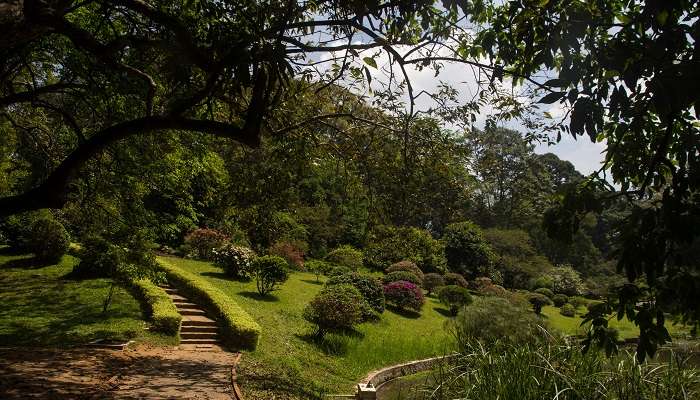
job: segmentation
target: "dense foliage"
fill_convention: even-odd
[[[316,326],[316,335],[322,337],[329,332],[334,332],[352,329],[357,324],[362,320],[361,304],[363,303],[362,296],[355,286],[347,284],[339,284],[335,285],[329,285],[325,287],[315,296],[304,310],[303,314],[305,319]]]
[[[386,303],[391,305],[401,310],[412,310],[418,312],[420,311],[425,301],[420,287],[413,283],[405,281],[396,281],[385,284],[383,288]]]
[[[490,247],[484,238],[480,228],[472,222],[467,221],[448,225],[442,238],[445,242],[445,253],[448,265],[452,271],[458,272],[472,279],[478,276],[484,276],[489,274],[493,261],[494,256]]]
[[[363,302],[367,305],[362,307],[362,316],[364,320],[374,319],[380,314],[384,312],[385,304],[385,298],[382,284],[379,279],[366,274],[351,272],[335,276],[329,278],[325,285],[333,285],[348,284],[353,286],[359,291],[363,298]]]
[[[267,295],[272,291],[280,284],[284,283],[288,279],[289,275],[287,268],[287,262],[279,256],[263,256],[254,258],[252,262],[252,266],[253,276],[255,277],[257,289],[260,295]]]
[[[442,245],[425,230],[409,227],[403,228],[388,226],[378,226],[371,233],[368,239],[368,243],[364,251],[365,264],[371,268],[382,270],[387,269],[390,265],[404,260],[414,262],[422,272],[438,272],[444,270],[445,263]]]
[[[223,233],[213,229],[200,228],[188,233],[184,240],[186,252],[189,255],[203,259],[208,260],[213,258],[215,250],[224,245],[228,238]]]
[[[69,234],[63,225],[54,219],[50,218],[41,218],[34,221],[30,228],[30,237],[27,244],[27,249],[34,254],[37,259],[43,262],[53,263],[60,261],[61,257],[68,251],[70,240]]]
[[[498,342],[518,344],[533,342],[541,337],[540,322],[532,313],[511,303],[505,299],[497,297],[475,297],[473,303],[464,309],[451,324],[451,328],[457,340],[461,344],[476,340],[488,345]]]
[[[424,275],[423,282],[423,288],[427,291],[429,295],[438,288],[445,285],[445,278],[441,275],[437,273],[429,273]]]
[[[454,285],[462,287],[467,288],[469,285],[467,281],[461,274],[455,273],[446,273],[444,276],[444,281],[446,285]]]
[[[450,313],[455,317],[461,307],[471,304],[472,298],[468,290],[462,287],[454,285],[448,285],[440,288],[437,294],[440,302],[448,306]]]
[[[331,263],[347,267],[353,270],[356,270],[363,265],[363,255],[361,251],[349,245],[345,245],[332,250],[325,258],[325,260]]]

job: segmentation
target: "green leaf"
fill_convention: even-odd
[[[548,94],[539,100],[538,103],[549,104],[551,104],[564,97],[565,93],[561,92],[553,92]]]
[[[371,57],[364,57],[363,60],[366,64],[376,69],[378,68],[377,65],[376,61]]]
[[[566,86],[566,84],[563,80],[559,79],[552,79],[547,81],[543,84],[546,86],[553,87],[562,87]]]

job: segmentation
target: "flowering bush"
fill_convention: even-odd
[[[304,310],[303,315],[306,320],[317,326],[317,335],[322,337],[328,332],[340,331],[350,329],[356,324],[361,322],[361,312],[362,296],[358,290],[353,286],[348,284],[335,285],[327,286],[315,296]]]
[[[227,275],[237,279],[251,279],[253,274],[252,267],[252,262],[255,256],[255,252],[247,247],[239,246],[230,243],[214,250],[213,255],[215,263],[218,267],[222,268]]]
[[[392,272],[399,271],[406,271],[412,273],[422,281],[424,277],[424,275],[420,268],[413,262],[404,260],[405,261],[400,261],[389,266],[385,271],[387,274]]]
[[[275,243],[269,250],[270,255],[278,256],[284,259],[290,267],[299,270],[304,270],[304,246],[300,243],[288,241],[281,241]]]
[[[412,273],[405,271],[396,271],[388,274],[382,277],[382,283],[386,284],[391,282],[404,281],[410,282],[416,285],[421,286],[422,282],[417,276]]]
[[[386,302],[400,309],[409,309],[419,312],[425,301],[421,289],[416,285],[410,282],[404,281],[396,281],[384,285],[384,293]]]
[[[423,284],[423,288],[428,291],[429,296],[433,290],[445,285],[445,280],[443,276],[439,274],[435,273],[429,273],[424,275]]]
[[[468,287],[468,283],[465,278],[461,275],[456,273],[446,273],[444,276],[444,280],[446,285],[456,285],[462,287]]]
[[[199,228],[189,233],[185,238],[185,243],[191,250],[194,257],[208,260],[212,259],[214,250],[222,246],[227,240],[227,236],[221,232],[213,229]]]

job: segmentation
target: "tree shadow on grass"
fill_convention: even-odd
[[[401,316],[405,318],[415,319],[420,318],[421,314],[418,312],[411,310],[401,309],[397,307],[391,305],[387,305],[386,308],[389,311],[397,315]]]
[[[4,263],[0,264],[0,269],[40,269],[48,266],[55,265],[55,263],[43,261],[34,256],[30,256],[32,257],[21,258],[9,260]]]
[[[307,283],[315,285],[323,285],[324,283],[325,282],[313,280],[307,279],[303,279],[300,281]]]
[[[454,316],[450,311],[444,308],[438,307],[433,307],[434,310],[438,313],[446,317],[453,318]]]
[[[204,276],[212,277],[221,279],[230,280],[236,280],[231,277],[223,272],[216,272],[208,271],[206,272],[202,272],[201,275]]]
[[[278,302],[279,300],[277,297],[270,294],[262,295],[261,294],[257,292],[246,291],[242,291],[237,293],[238,295],[256,300],[260,301],[271,302]]]
[[[311,344],[327,355],[336,356],[341,356],[347,354],[349,342],[353,339],[360,339],[364,338],[364,334],[355,330],[342,330],[341,332],[329,333],[321,337],[316,334],[316,332],[311,332],[304,334],[295,334],[295,336],[307,343]]]

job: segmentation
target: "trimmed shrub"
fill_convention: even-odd
[[[583,297],[579,296],[571,296],[573,297],[569,297],[568,302],[574,306],[577,310],[580,307],[588,305],[589,301],[589,300]]]
[[[538,293],[543,295],[549,298],[549,299],[553,299],[554,295],[554,293],[552,290],[545,288],[539,288],[535,290],[534,289],[534,293]]]
[[[29,249],[39,260],[52,263],[60,261],[62,257],[68,250],[70,243],[70,238],[68,232],[61,223],[53,219],[47,218],[40,218],[35,221],[31,227],[29,240],[27,244]]]
[[[228,238],[225,234],[213,229],[199,228],[189,233],[185,238],[185,243],[192,253],[191,255],[195,257],[207,260],[212,259],[213,251],[224,245]]]
[[[326,261],[338,265],[347,267],[352,270],[356,270],[362,266],[363,262],[363,254],[360,250],[348,245],[343,245],[331,251],[325,258]]]
[[[438,296],[440,302],[448,306],[450,311],[453,316],[456,316],[460,308],[466,305],[471,304],[472,298],[467,289],[456,285],[448,285],[439,289]]]
[[[287,263],[283,258],[276,256],[263,256],[261,257],[256,257],[253,261],[252,268],[256,281],[257,290],[261,295],[265,295],[274,290],[277,285],[285,282],[288,278]]]
[[[532,306],[535,313],[539,315],[542,309],[545,305],[550,305],[551,301],[548,297],[542,294],[537,293],[533,293],[529,296],[528,300]]]
[[[474,279],[473,284],[473,289],[478,290],[482,289],[486,287],[494,285],[493,284],[493,280],[492,282],[491,278],[485,277],[478,277]]]
[[[555,306],[560,307],[569,302],[569,298],[565,295],[561,294],[556,294],[558,295],[555,295],[551,298]]]
[[[423,284],[423,288],[427,291],[429,295],[436,289],[442,286],[445,286],[445,280],[443,276],[439,274],[435,273],[429,273],[424,275]]]
[[[391,282],[404,281],[410,282],[416,285],[421,286],[422,282],[417,276],[412,273],[405,271],[396,271],[388,274],[382,277],[382,283],[386,284]]]
[[[419,312],[421,309],[425,301],[421,289],[413,283],[405,281],[398,281],[385,284],[383,288],[386,302],[402,310],[409,309]]]
[[[303,317],[311,323],[316,325],[316,332],[317,336],[322,337],[329,332],[334,332],[352,329],[357,324],[361,322],[361,305],[363,302],[362,296],[356,287],[348,284],[341,284],[339,285],[332,285],[324,287],[311,301],[303,311]]]
[[[479,289],[479,293],[485,296],[495,296],[505,298],[507,299],[510,298],[508,290],[499,285],[489,285],[483,287]]]
[[[496,297],[476,297],[471,305],[463,310],[450,326],[458,343],[462,344],[473,340],[477,340],[485,344],[491,344],[497,341],[501,342],[519,344],[535,342],[540,336],[538,319],[531,313],[522,308],[515,306],[504,299]]]
[[[304,270],[304,252],[305,245],[302,243],[287,241],[281,241],[275,243],[268,251],[270,255],[279,257],[285,260],[290,268],[301,271]]]
[[[228,295],[204,279],[195,274],[177,267],[161,258],[157,263],[166,273],[170,282],[188,297],[207,308],[219,323],[221,327],[222,338],[226,344],[236,349],[243,349],[254,350],[257,345],[261,329],[259,325]]]
[[[352,272],[332,277],[328,280],[327,285],[350,284],[359,290],[370,309],[374,313],[380,314],[384,312],[385,306],[385,300],[382,283],[378,279],[369,275]],[[377,316],[375,315],[365,315],[362,316],[366,320]]]
[[[228,243],[218,249],[214,250],[214,254],[213,256],[215,265],[223,269],[225,274],[236,279],[242,279],[247,280],[251,279],[253,274],[252,267],[252,262],[256,255],[254,251],[249,248]]]
[[[545,288],[552,289],[554,283],[553,279],[549,276],[547,275],[543,275],[538,277],[533,281],[531,285],[531,289]]]
[[[576,311],[573,305],[566,303],[560,307],[560,314],[567,317],[574,317],[576,313]]]
[[[410,261],[404,260],[393,264],[386,269],[385,272],[386,274],[397,271],[406,271],[411,273],[418,277],[422,282],[424,278],[424,274],[421,270],[415,263]]]
[[[481,229],[475,224],[468,221],[448,225],[445,229],[443,240],[445,244],[445,253],[448,267],[453,271],[459,272],[471,278],[488,274],[495,259],[495,256],[489,245],[484,238]]]
[[[444,280],[446,285],[454,285],[466,288],[468,287],[468,283],[466,279],[461,275],[457,273],[446,273],[444,276]]]
[[[145,305],[146,312],[149,318],[151,318],[153,330],[170,335],[177,335],[180,328],[182,318],[173,302],[164,290],[156,285],[149,279],[136,279],[132,281],[132,288]]]

